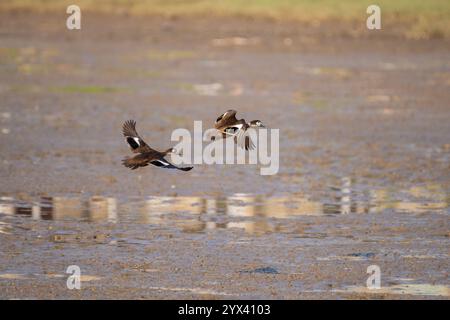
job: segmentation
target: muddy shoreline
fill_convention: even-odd
[[[225,19],[219,21],[133,17],[123,17],[119,22],[104,15],[86,16],[80,33],[67,31],[60,16],[1,12],[0,17],[0,271],[0,299],[186,299],[310,299],[449,299],[450,128],[448,124],[450,117],[450,43],[443,39],[405,40],[392,31],[375,35],[362,31],[357,34],[342,25],[330,33],[330,26],[315,27],[261,20]],[[236,108],[244,119],[260,118],[270,127],[280,129],[280,172],[274,176],[260,176],[258,166],[197,165],[191,172],[169,172],[152,166],[132,172],[119,165],[122,158],[130,153],[119,131],[124,120],[135,118],[146,141],[161,151],[171,146],[170,135],[174,128],[193,129],[193,120],[202,120],[205,126],[230,107]],[[367,269],[371,264],[381,266],[382,291],[366,289]],[[67,266],[79,264],[82,274],[82,290],[67,290]]]

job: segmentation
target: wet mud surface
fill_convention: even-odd
[[[101,15],[83,17],[82,31],[66,31],[64,17],[1,13],[0,30],[0,298],[78,299],[111,298],[164,299],[168,298],[369,299],[449,298],[450,110],[450,43],[446,40],[404,40],[388,34],[364,34],[357,39],[345,33],[328,36],[326,30],[287,23],[230,19],[214,22],[204,18],[196,20],[120,16],[117,20]],[[173,145],[169,138],[174,128],[193,129],[194,119],[212,126],[218,115],[233,107],[245,120],[260,119],[271,128],[280,128],[280,170],[275,176],[261,176],[255,165],[196,165],[190,173],[150,167],[131,172],[119,163],[130,152],[121,135],[121,124],[129,118],[137,119],[139,132],[151,146],[161,151]],[[81,290],[68,290],[66,268],[72,264],[81,267]],[[381,272],[381,290],[366,289],[368,266],[379,265]]]

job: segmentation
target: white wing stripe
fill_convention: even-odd
[[[157,162],[165,166],[169,166],[170,164],[161,160],[154,160]]]

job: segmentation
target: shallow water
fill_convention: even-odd
[[[229,196],[214,197],[160,196],[118,198],[101,196],[85,197],[50,196],[40,197],[21,196],[27,200],[5,196],[0,197],[0,214],[25,216],[38,220],[76,220],[94,223],[99,222],[107,222],[118,224],[134,223],[177,227],[186,232],[201,232],[205,230],[240,228],[251,234],[255,232],[282,232],[286,230],[282,226],[298,216],[318,216],[388,213],[423,214],[430,213],[449,214],[449,197],[443,192],[436,192],[437,188],[415,187],[395,192],[383,189],[369,192],[359,192],[352,189],[349,179],[343,179],[343,187],[329,187],[328,195],[333,195],[325,201],[315,201],[306,195],[298,194],[289,194],[282,196],[266,196],[246,194],[236,194]]]
[[[116,199],[109,197],[43,197],[25,200],[9,197],[0,197],[0,235],[3,247],[1,255],[0,285],[4,285],[4,297],[39,298],[92,298],[99,297],[178,298],[265,298],[317,298],[324,297],[347,298],[419,297],[448,298],[448,206],[441,203],[433,207],[440,209],[423,212],[422,202],[409,207],[421,207],[416,211],[403,211],[404,206],[397,202],[366,204],[363,210],[326,211],[324,204],[290,196],[264,198],[240,194],[229,197],[141,197]],[[83,290],[76,294],[65,287],[66,269],[70,265],[81,266]],[[367,278],[366,267],[376,264],[382,269],[382,289],[371,290],[364,287]],[[129,288],[126,293],[119,288]]]

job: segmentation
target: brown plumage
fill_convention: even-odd
[[[160,167],[171,169],[176,169],[184,171],[189,171],[194,167],[178,167],[170,163],[164,158],[167,154],[177,152],[172,148],[168,149],[164,152],[160,152],[149,147],[145,142],[139,135],[136,130],[136,122],[133,120],[129,120],[124,123],[123,128],[123,134],[132,151],[139,154],[131,158],[126,158],[122,160],[122,164],[126,167],[134,170],[140,167],[144,167],[150,164]]]
[[[222,134],[222,138],[226,138],[230,136],[234,136],[234,141],[242,148],[246,150],[252,150],[256,147],[248,134],[247,130],[251,127],[264,127],[260,120],[254,120],[248,123],[243,119],[237,120],[236,115],[237,111],[233,110],[228,110],[223,114],[216,119],[215,124],[215,128]]]

